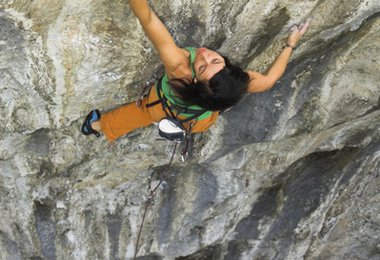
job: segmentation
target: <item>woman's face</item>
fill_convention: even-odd
[[[197,80],[203,82],[208,82],[214,75],[225,67],[225,61],[223,57],[218,53],[214,51],[210,50],[206,48],[198,48],[196,54],[195,60],[194,62],[194,66],[196,77]]]

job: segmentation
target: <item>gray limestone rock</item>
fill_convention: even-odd
[[[164,22],[180,46],[208,46],[221,52],[242,67],[264,72],[280,51],[291,26],[309,17],[313,17],[312,25],[293,54],[286,72],[273,89],[265,93],[247,96],[236,106],[222,115],[215,126],[207,132],[194,137],[193,152],[184,164],[176,154],[172,167],[166,168],[174,145],[157,140],[155,126],[135,131],[111,145],[103,138],[84,137],[79,131],[84,115],[95,108],[105,111],[136,99],[141,86],[150,79],[159,64],[158,56],[130,10],[127,1],[9,0],[0,3],[0,259],[133,259],[148,192],[148,178],[155,185],[163,178],[153,204],[149,206],[141,236],[138,259],[374,259],[380,259],[380,74],[380,2],[375,0],[322,1],[258,0],[231,1],[223,0],[201,1],[151,1],[151,5]]]

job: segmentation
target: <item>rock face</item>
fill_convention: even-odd
[[[191,158],[182,164],[178,153],[171,168],[166,168],[173,147],[171,143],[156,141],[157,135],[154,126],[131,133],[110,146],[104,138],[83,137],[79,131],[84,115],[95,108],[105,111],[135,99],[140,85],[151,75],[159,62],[158,57],[129,8],[127,1],[21,0],[1,0],[0,8],[0,259],[133,259],[150,175],[155,185],[162,176],[165,180],[148,212],[142,233],[138,255],[143,259],[378,259],[380,255],[380,72],[380,2],[376,0],[323,0],[306,1],[272,0],[152,1],[152,5],[181,46],[209,46],[227,55],[240,66],[264,72],[280,51],[291,25],[313,16],[312,25],[293,55],[286,73],[272,90],[262,94],[248,96],[231,110],[225,112],[209,132],[196,136]]]

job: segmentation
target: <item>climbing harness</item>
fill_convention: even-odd
[[[147,108],[160,104],[162,105],[162,108],[166,115],[166,117],[158,124],[159,128],[159,132],[160,136],[172,141],[178,141],[178,135],[182,136],[179,141],[183,141],[187,135],[191,132],[191,128],[192,124],[190,124],[190,128],[187,130],[183,125],[184,123],[189,122],[195,119],[195,120],[201,115],[208,111],[203,109],[196,110],[174,104],[168,100],[165,96],[162,91],[162,78],[156,82],[156,88],[158,99],[156,101],[146,104]],[[181,114],[190,114],[190,116],[182,119],[178,119]],[[173,133],[175,133],[173,138]]]
[[[147,212],[148,212],[149,206],[154,204],[154,199],[156,192],[161,185],[164,180],[169,169],[173,161],[174,155],[175,155],[178,143],[176,142],[175,142],[173,151],[169,162],[165,170],[163,175],[160,180],[158,184],[152,189],[151,184],[151,178],[148,178],[148,198],[145,202],[145,204],[143,216],[139,230],[139,232],[137,238],[135,250],[134,260],[137,258],[138,251],[139,249],[139,245],[141,234],[145,220]]]
[[[169,101],[167,97],[163,94],[162,87],[162,77],[156,81],[156,88],[158,99],[150,103],[146,104],[146,108],[147,108],[161,104],[162,108],[166,115],[158,124],[158,131],[159,135],[167,140],[178,142],[183,144],[181,154],[182,162],[188,153],[189,142],[191,138],[191,130],[198,117],[209,111],[202,109],[192,109],[188,107],[180,106]],[[140,99],[141,100],[150,94],[152,87],[149,88],[145,85],[144,94]],[[189,117],[179,119],[179,116],[185,114]],[[188,128],[184,127],[183,123],[190,122]],[[140,100],[138,104],[143,104]]]
[[[171,117],[177,119],[182,124],[198,118],[198,117],[207,112],[208,112],[208,110],[202,109],[192,109],[188,107],[184,106],[181,106],[172,102],[169,102],[168,98],[163,94],[162,85],[162,78],[157,81],[156,85],[156,89],[158,98],[159,99],[155,101],[147,104],[146,107],[148,108],[156,105],[161,104],[163,109],[167,116],[167,117]],[[182,114],[190,114],[190,116],[183,119],[178,119],[178,117]]]

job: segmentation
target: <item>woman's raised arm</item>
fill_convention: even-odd
[[[305,33],[309,25],[310,20],[307,21],[298,26],[293,28],[291,33],[288,38],[286,47],[282,51],[265,74],[261,74],[257,72],[253,71],[247,71],[250,77],[250,82],[248,88],[248,93],[254,93],[263,92],[269,89],[274,86],[277,81],[278,81],[285,71],[288,62],[292,51],[296,46],[297,43],[300,39]]]
[[[161,60],[167,71],[171,72],[176,70],[182,63],[185,58],[182,50],[176,46],[173,38],[167,29],[157,16],[151,9],[147,1],[145,0],[129,0],[129,4],[134,13],[139,20],[144,30],[158,52]]]

